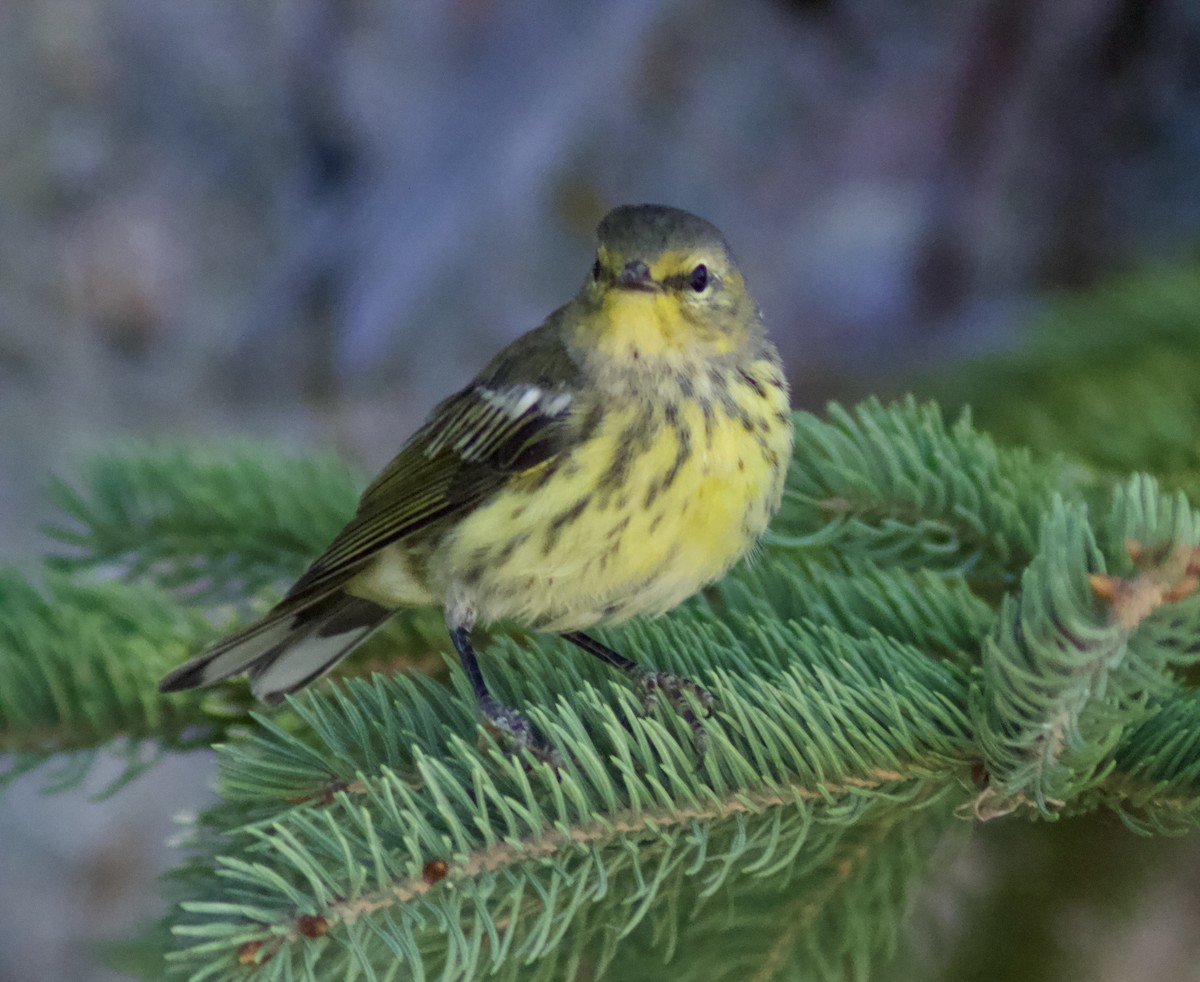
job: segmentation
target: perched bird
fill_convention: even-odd
[[[691,725],[702,754],[705,734],[684,698],[689,691],[708,711],[712,696],[692,681],[640,666],[586,634],[586,629],[664,613],[720,576],[755,544],[780,502],[793,439],[787,387],[777,354],[720,231],[695,215],[665,206],[617,207],[600,222],[596,258],[577,296],[503,350],[466,387],[442,402],[365,492],[352,519],[275,607],[256,623],[218,643],[162,680],[162,691],[188,689],[247,671],[255,696],[272,702],[323,675],[399,608],[440,604],[484,721],[520,747],[549,754],[520,713],[491,696],[470,641],[473,625],[507,618],[538,631],[554,632],[638,680],[648,707],[659,690]]]

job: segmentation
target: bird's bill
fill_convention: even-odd
[[[635,260],[626,264],[616,279],[615,284],[618,288],[639,290],[651,292],[658,292],[662,287],[654,280],[647,264],[639,260]]]

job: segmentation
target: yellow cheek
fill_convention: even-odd
[[[704,258],[690,253],[677,250],[663,252],[650,267],[652,277],[661,282],[669,276],[694,269],[697,264],[705,262]],[[711,265],[711,259],[708,264]]]

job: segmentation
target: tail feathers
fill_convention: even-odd
[[[248,628],[222,641],[166,676],[159,684],[160,691],[167,692],[193,688],[213,683],[243,672],[248,672],[253,694],[263,701],[274,702],[306,685],[330,669],[390,616],[391,611],[376,604],[338,591],[301,606],[285,603]]]
[[[301,637],[288,640],[255,659],[248,671],[252,692],[262,701],[277,702],[285,695],[296,691],[327,672],[389,618],[392,611],[369,601],[338,593],[333,597],[317,618],[301,629],[305,632]]]

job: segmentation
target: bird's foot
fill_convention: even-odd
[[[641,694],[644,714],[649,716],[659,692],[664,695],[676,714],[680,716],[692,731],[698,766],[702,764],[707,748],[707,737],[702,720],[713,716],[714,698],[710,691],[688,678],[646,668],[639,668],[634,674]],[[703,709],[703,716],[699,718],[687,699],[690,694]]]
[[[478,703],[480,713],[486,727],[501,737],[508,752],[515,756],[525,751],[537,761],[548,764],[556,771],[562,768],[563,763],[559,752],[539,737],[529,722],[519,711],[489,696]]]

